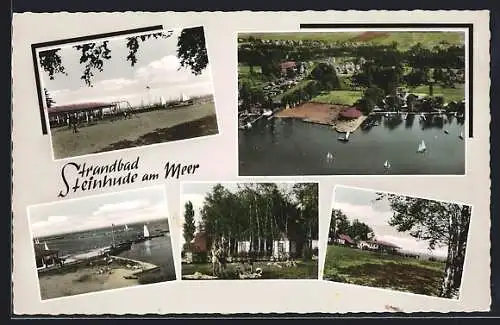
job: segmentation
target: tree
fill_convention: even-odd
[[[360,220],[355,219],[350,225],[350,226],[347,233],[353,239],[358,241],[361,240],[368,240],[370,236],[370,234],[374,232],[373,231],[371,227],[364,223],[359,221]]]
[[[190,68],[193,74],[198,75],[205,69],[208,64],[208,58],[204,34],[204,29],[201,27],[189,28],[183,29],[178,39],[177,50],[177,54],[180,60],[181,67]]]
[[[361,108],[364,114],[366,115],[370,113],[374,108],[377,105],[381,102],[384,97],[384,91],[378,87],[374,86],[368,88],[364,91],[361,103]]]
[[[350,224],[348,220],[347,221],[347,217],[341,210],[337,209],[333,209],[331,215],[331,222],[329,232],[329,238],[334,239],[340,234],[347,234],[349,231]]]
[[[208,64],[208,58],[206,50],[203,27],[183,29],[177,41],[177,54],[180,60],[181,67],[189,67],[194,75],[198,75],[205,69]],[[80,78],[84,81],[87,86],[93,87],[93,79],[96,72],[102,72],[106,61],[111,59],[111,49],[108,48],[108,41],[97,41],[73,46],[74,49],[80,52],[80,64],[84,64],[84,71]],[[59,74],[68,75],[60,55],[60,48],[39,51],[39,61],[41,66],[48,74],[52,81]],[[172,35],[172,31],[165,31],[143,35],[126,37],[126,46],[129,50],[125,60],[130,62],[132,68],[138,61],[137,54],[141,44],[150,39],[167,38]]]
[[[186,243],[190,243],[194,237],[194,234],[196,229],[194,217],[194,211],[193,206],[191,201],[189,201],[185,203],[184,221],[183,230],[183,236],[185,240]]]
[[[46,88],[44,88],[44,93],[45,97],[46,105],[47,108],[51,108],[56,103],[50,95],[48,89]]]
[[[440,296],[448,298],[457,298],[459,291],[465,254],[471,211],[471,207],[466,205],[461,205],[454,203],[441,202],[382,193],[379,193],[377,200],[387,199],[394,213],[393,217],[390,219],[389,224],[401,232],[409,232],[410,235],[420,240],[427,240],[430,250],[440,247],[447,246],[448,253],[444,272],[445,274],[441,285]]]
[[[329,90],[336,89],[340,89],[340,81],[333,66],[329,64],[325,63],[320,63],[314,67],[310,74],[312,78],[318,82],[322,89]]]

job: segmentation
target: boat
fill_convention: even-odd
[[[144,225],[143,230],[143,234],[138,236],[136,240],[133,242],[137,243],[145,241],[155,237],[156,236],[151,236],[147,227],[147,225]]]
[[[422,113],[421,112],[420,117],[422,120],[426,120],[426,116]]]
[[[404,113],[403,115],[403,119],[406,120],[408,116],[408,113]]]
[[[328,161],[334,160],[333,159],[334,157],[332,153],[328,152],[326,156],[327,160]]]
[[[384,168],[386,169],[390,169],[391,167],[391,165],[389,161],[387,159],[384,163]]]
[[[445,134],[449,134],[449,131],[445,129],[444,132]]]
[[[422,153],[426,151],[426,146],[424,140],[422,140],[422,141],[419,145],[417,151],[418,153]]]
[[[267,117],[272,116],[273,112],[272,110],[266,110],[262,115]]]
[[[464,139],[463,131],[461,131],[459,135],[460,140],[461,139]]]
[[[129,229],[128,225],[125,224],[124,227],[124,231],[129,231]]]
[[[339,137],[338,139],[339,141],[343,141],[345,142],[349,141],[349,137],[350,133],[351,132],[347,131],[344,137]]]
[[[44,242],[44,250],[48,251],[49,250],[48,246],[46,242]]]

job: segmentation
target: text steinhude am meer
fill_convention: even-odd
[[[127,161],[121,158],[114,161],[113,163],[105,165],[93,165],[85,163],[68,162],[61,168],[61,177],[65,188],[59,192],[58,197],[65,197],[70,193],[90,191],[98,189],[125,185],[140,182],[144,182],[157,180],[161,177],[159,173],[144,173],[140,177],[139,168],[140,156],[132,161]],[[167,162],[164,166],[164,179],[178,179],[182,176],[194,174],[199,168],[200,164],[184,164],[172,162]]]

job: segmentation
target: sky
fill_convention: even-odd
[[[184,213],[185,211],[184,206],[189,200],[193,205],[194,210],[195,214],[194,217],[196,226],[201,221],[201,217],[200,210],[203,206],[205,196],[212,191],[212,188],[218,183],[184,183],[182,189],[181,200],[182,204],[181,209],[181,216],[182,224],[184,224]],[[245,184],[243,183],[219,183],[227,189],[232,192],[237,191],[238,184]],[[281,190],[291,191],[294,184],[292,183],[277,183],[278,188]],[[182,237],[182,244],[184,244],[184,240]]]
[[[428,242],[417,240],[407,233],[397,231],[395,227],[390,226],[388,222],[392,216],[393,212],[387,200],[374,201],[377,197],[375,191],[344,187],[337,187],[334,194],[334,209],[340,209],[347,216],[348,220],[352,221],[356,219],[368,225],[373,229],[376,239],[387,241],[400,246],[402,250],[418,253],[430,254],[442,257],[447,257],[447,247],[440,247],[431,252],[428,248]]]
[[[117,226],[138,222],[155,220],[167,218],[167,203],[164,191],[162,187],[153,187],[138,190],[134,190],[72,200],[68,200],[50,204],[31,207],[29,211],[31,229],[33,237],[39,237],[71,232],[75,232],[111,226],[113,223]]]
[[[47,88],[56,105],[61,105],[93,101],[102,101],[106,102],[128,100],[132,106],[158,102],[161,96],[166,100],[173,99],[179,99],[182,93],[190,97],[213,94],[209,64],[199,77],[193,74],[190,69],[180,68],[180,64],[176,54],[178,36],[182,30],[174,30],[171,36],[165,39],[161,38],[155,39],[151,38],[141,43],[136,54],[137,62],[133,68],[126,58],[129,52],[124,37],[109,40],[108,47],[111,51],[111,59],[104,61],[103,72],[96,71],[93,80],[94,87],[88,87],[81,78],[85,64],[79,64],[80,52],[73,48],[74,43],[61,48],[59,52],[62,63],[68,75],[57,74],[54,80],[50,80],[47,73],[42,69],[40,69],[42,88]],[[150,87],[149,94],[146,86]]]

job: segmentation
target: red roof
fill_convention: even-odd
[[[347,118],[357,118],[361,116],[362,115],[361,111],[356,108],[352,107],[339,112],[340,116]]]
[[[285,69],[292,68],[296,66],[296,62],[292,61],[285,61],[287,62],[282,62],[280,65],[281,69]]]
[[[197,233],[196,233],[193,239],[190,244],[193,251],[196,252],[204,252],[208,251],[207,242],[207,237],[205,232],[199,232]]]
[[[112,107],[116,104],[111,103],[101,102],[87,102],[85,103],[80,103],[65,105],[54,106],[47,109],[47,110],[49,114],[54,113],[65,113],[81,111],[86,111],[98,109],[103,108]]]
[[[342,239],[347,242],[351,244],[355,244],[355,242],[350,236],[342,234],[339,234],[338,237],[340,239]]]

